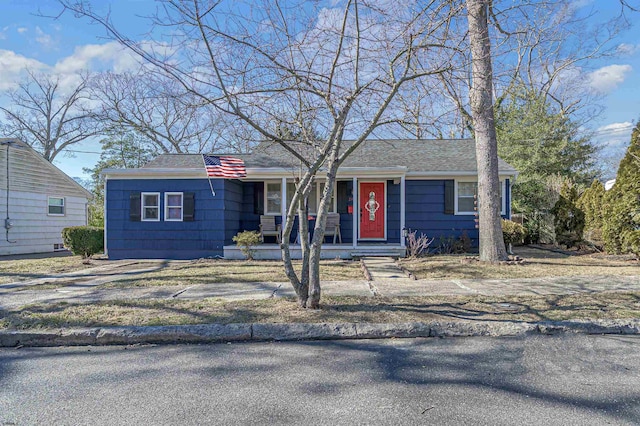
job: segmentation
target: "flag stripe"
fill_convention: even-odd
[[[246,177],[246,169],[243,160],[238,158],[225,156],[212,156],[203,154],[203,158],[208,177],[237,178],[242,177]]]

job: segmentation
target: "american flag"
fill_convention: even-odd
[[[246,168],[242,159],[226,156],[212,156],[203,154],[203,158],[208,177],[235,178],[246,177]]]

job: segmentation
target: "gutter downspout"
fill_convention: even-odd
[[[10,195],[9,197],[10,185],[9,181],[10,165],[9,159],[10,145],[15,142],[12,141],[2,142],[2,145],[6,145],[6,216],[4,226],[5,227],[6,241],[11,244],[17,243],[17,241],[13,241],[9,239],[9,231],[13,224],[9,216],[9,207]]]

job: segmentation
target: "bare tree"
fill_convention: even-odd
[[[41,74],[27,70],[27,78],[19,84],[18,88],[8,91],[8,106],[0,106],[0,110],[4,112],[6,121],[3,130],[6,135],[19,138],[41,153],[47,161],[52,161],[62,152],[71,146],[94,136],[99,132],[93,114],[88,108],[87,75],[75,75],[62,80],[60,76]]]
[[[471,113],[475,135],[478,176],[478,189],[479,239],[480,261],[495,262],[508,258],[502,234],[500,208],[500,188],[498,168],[497,142],[493,106],[493,77],[490,42],[487,15],[489,0],[466,0],[469,31],[469,39],[472,57],[472,86],[470,96]]]
[[[191,153],[212,152],[217,150],[238,151],[238,147],[230,140],[228,145],[220,142],[226,140],[218,137],[219,121],[220,113],[207,102],[189,92],[173,80],[162,76],[142,67],[138,73],[103,73],[95,76],[90,87],[93,100],[100,101],[100,105],[96,110],[97,117],[109,128],[119,131],[128,130],[133,131],[152,143],[160,151],[166,153]]]
[[[613,42],[618,35],[630,26],[630,21],[624,13],[632,8],[622,2],[621,14],[600,22],[594,19],[595,11],[589,11],[588,6],[581,9],[571,0],[537,0],[517,1],[493,0],[487,3],[493,66],[493,89],[494,107],[499,108],[508,97],[513,95],[522,87],[542,97],[554,110],[581,125],[595,118],[602,110],[599,102],[602,96],[591,88],[589,74],[597,60],[616,55],[618,47]],[[443,116],[440,122],[460,135],[473,134],[472,120],[469,99],[471,87],[471,51],[467,34],[460,26],[449,36],[463,39],[463,46],[449,70],[439,75],[441,85],[440,89],[432,87],[433,94],[443,102],[448,102],[450,107],[443,106],[440,110],[449,117]]]
[[[301,164],[296,180],[296,189],[288,211],[281,248],[286,272],[295,290],[301,307],[318,308],[320,299],[319,263],[327,212],[339,166],[372,132],[395,121],[388,109],[402,87],[408,82],[445,71],[456,48],[446,35],[461,7],[455,2],[430,1],[418,3],[347,0],[325,7],[314,2],[276,1],[252,2],[224,1],[164,1],[161,13],[153,18],[156,27],[170,28],[170,38],[165,40],[176,54],[170,58],[157,56],[116,30],[109,19],[96,13],[88,2],[62,1],[67,8],[102,24],[111,35],[201,100],[232,116],[242,120],[264,139],[278,143]],[[312,242],[307,246],[307,238],[302,234],[303,270],[299,276],[293,269],[288,243],[295,216],[299,215],[303,233],[306,220],[302,202],[309,193],[314,178],[320,171],[327,181],[321,198]],[[295,141],[277,132],[282,122],[295,131]],[[347,137],[355,141],[347,145],[342,142]]]

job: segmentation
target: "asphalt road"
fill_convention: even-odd
[[[640,337],[566,335],[561,337],[416,339],[282,343],[254,343],[207,345],[1,349],[0,354],[0,425],[53,424],[129,424],[133,425],[160,424],[309,424],[313,425],[360,424],[543,425],[640,424]]]

